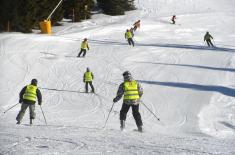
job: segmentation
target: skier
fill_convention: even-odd
[[[131,73],[128,71],[123,72],[124,82],[119,85],[119,89],[118,89],[116,97],[113,100],[114,103],[118,102],[124,94],[124,97],[122,107],[120,111],[120,122],[121,126],[120,127],[122,131],[125,127],[125,123],[127,112],[128,112],[130,107],[132,107],[132,113],[136,123],[139,132],[142,132],[143,131],[142,127],[143,125],[140,113],[139,112],[139,106],[140,98],[143,94],[143,90],[140,84],[135,80],[133,80]]]
[[[42,96],[40,91],[37,86],[37,81],[36,79],[32,79],[30,84],[24,87],[21,91],[19,95],[20,99],[19,98],[19,103],[21,103],[21,109],[18,114],[16,118],[17,122],[17,124],[20,124],[23,117],[28,107],[29,107],[30,117],[30,125],[34,124],[33,123],[33,118],[34,120],[36,115],[35,113],[35,109],[36,97],[38,101],[38,104],[41,105],[42,101]]]
[[[171,20],[173,23],[171,24],[175,24],[176,16],[177,15],[173,15],[171,19]]]
[[[86,72],[85,72],[83,77],[83,81],[85,84],[85,90],[87,94],[88,92],[88,84],[89,84],[92,90],[91,92],[94,93],[95,92],[94,89],[92,82],[94,78],[94,75],[93,74],[88,67],[87,68]]]
[[[131,43],[134,47],[134,42],[132,38],[133,38],[133,36],[130,30],[127,29],[125,35],[126,40],[127,39],[129,45],[131,45]]]
[[[206,32],[205,36],[204,37],[204,41],[206,41],[209,48],[210,46],[214,47],[214,46],[211,41],[212,38],[213,40],[213,37],[208,33],[210,32]]]
[[[88,41],[87,43],[87,38],[84,38],[84,39],[81,44],[81,49],[77,57],[80,57],[83,52],[83,56],[84,58],[88,49],[89,51]]]
[[[137,28],[140,28],[140,20],[136,21],[133,25],[134,27],[134,31],[136,31]]]

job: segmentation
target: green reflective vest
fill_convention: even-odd
[[[127,39],[132,38],[132,33],[129,31],[125,33]]]
[[[135,100],[140,98],[139,95],[138,89],[138,85],[137,81],[133,80],[134,81],[130,81],[124,82],[124,100]]]
[[[23,100],[24,99],[32,101],[36,101],[36,97],[37,95],[36,94],[37,86],[31,85],[32,84],[28,85],[27,84],[26,90],[23,96]]]
[[[85,82],[89,82],[92,81],[92,73],[90,72],[85,72]]]
[[[85,41],[83,41],[81,45],[81,49],[88,49],[88,43]]]

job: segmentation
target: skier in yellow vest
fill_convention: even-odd
[[[20,124],[23,117],[27,108],[29,107],[30,119],[30,123],[32,126],[33,122],[33,118],[34,120],[36,115],[35,112],[35,107],[36,99],[38,100],[38,104],[41,105],[42,101],[42,96],[40,91],[37,86],[37,81],[36,79],[32,79],[30,84],[24,87],[21,91],[19,95],[20,99],[19,98],[19,103],[21,103],[21,109],[18,114],[16,118],[17,122],[17,124]]]
[[[81,49],[77,57],[80,57],[83,52],[83,56],[84,58],[88,49],[89,51],[88,41],[87,43],[87,38],[84,38],[83,42],[81,44]]]
[[[93,74],[88,67],[87,68],[86,72],[85,72],[83,77],[83,81],[85,84],[85,90],[87,94],[88,92],[88,84],[89,84],[92,90],[91,92],[95,93],[93,92],[95,92],[94,87],[92,83],[93,79],[94,79],[94,75]]]
[[[125,35],[126,40],[127,39],[129,45],[133,44],[132,45],[134,46],[134,42],[132,38],[133,38],[133,35],[129,29],[127,29]]]
[[[119,85],[119,89],[118,89],[116,97],[113,100],[114,103],[120,100],[122,97],[124,95],[122,107],[120,111],[120,122],[121,126],[120,127],[122,131],[125,127],[125,123],[127,112],[128,112],[130,107],[132,107],[132,113],[136,123],[139,132],[142,132],[142,127],[143,125],[140,113],[139,112],[139,105],[140,99],[143,94],[143,90],[141,86],[137,81],[133,79],[130,72],[128,71],[123,72],[124,82]]]

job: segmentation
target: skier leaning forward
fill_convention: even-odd
[[[139,132],[142,132],[142,127],[143,125],[140,113],[139,112],[139,108],[140,98],[143,94],[143,90],[140,84],[135,80],[133,80],[133,79],[130,72],[128,71],[123,72],[124,82],[119,85],[119,88],[116,96],[113,100],[114,103],[120,100],[122,97],[124,95],[122,107],[120,111],[120,122],[121,126],[120,127],[122,131],[125,127],[125,123],[127,112],[128,112],[130,107],[132,107],[132,113],[136,123]]]
[[[205,36],[204,37],[204,41],[206,41],[209,48],[210,46],[214,47],[214,46],[211,41],[212,38],[213,40],[213,37],[208,33],[210,32],[206,32]]]

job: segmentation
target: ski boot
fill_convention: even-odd
[[[30,125],[33,125],[33,119],[30,119]]]
[[[143,130],[142,126],[138,126],[138,130],[139,132],[143,132]]]
[[[16,124],[20,125],[21,122],[19,121],[18,120]]]
[[[120,120],[120,126],[121,124],[120,128],[122,131],[125,127],[125,121],[124,120]]]

